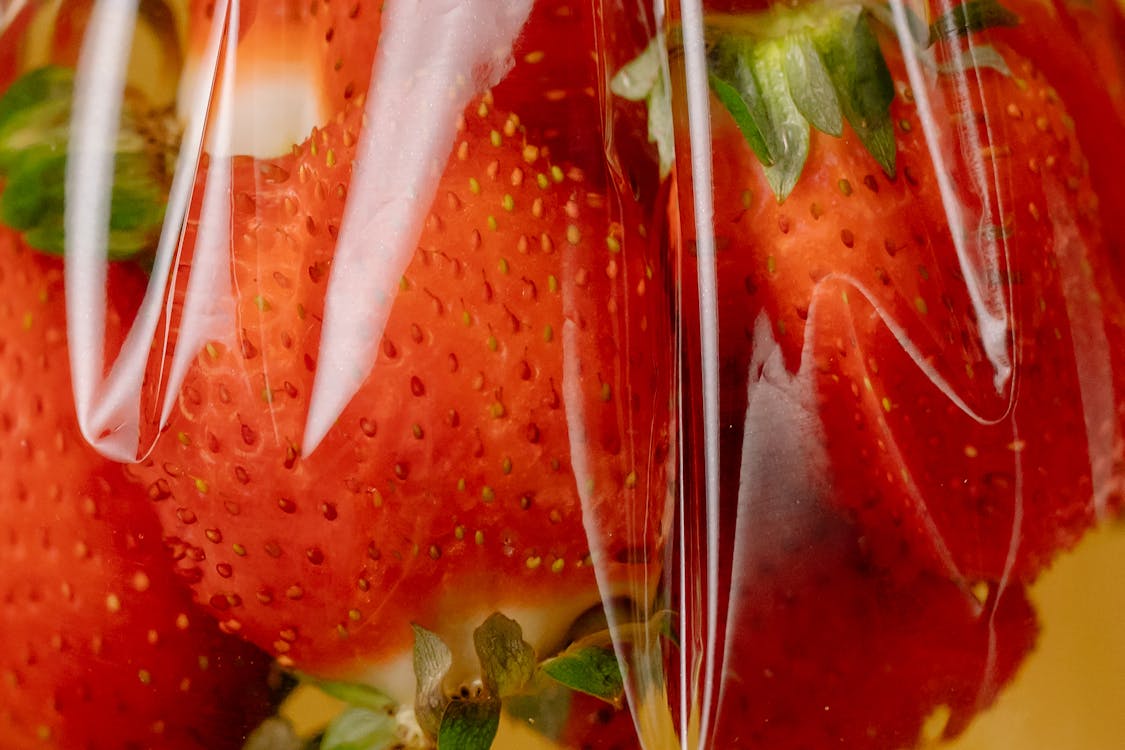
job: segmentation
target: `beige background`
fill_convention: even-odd
[[[991,711],[978,718],[958,741],[942,746],[951,750],[1113,750],[1125,747],[1125,523],[1113,523],[1086,538],[1078,550],[1059,560],[1033,587],[1032,597],[1040,613],[1042,630],[1039,646]]]

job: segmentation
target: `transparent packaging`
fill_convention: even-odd
[[[1115,1],[970,0],[966,3],[568,0],[51,0],[0,3],[0,515],[0,748],[327,750],[538,748],[1106,748],[1122,741],[1125,593],[1114,567],[1125,549],[1118,513],[1122,498],[1125,202],[1125,21]]]

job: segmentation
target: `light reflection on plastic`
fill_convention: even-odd
[[[996,183],[995,175],[987,177],[978,156],[974,156],[973,175],[983,205],[977,227],[971,227],[963,205],[947,169],[947,156],[940,148],[941,125],[937,120],[928,94],[923,69],[914,53],[916,45],[902,0],[891,0],[892,15],[919,118],[924,133],[951,236],[979,330],[984,351],[993,368],[993,385],[1000,395],[1009,387],[1013,374],[1010,303],[1001,280],[1008,270],[1007,244],[1000,232],[989,231],[988,217],[1003,214],[992,207],[989,186]],[[979,155],[981,151],[979,142],[962,147],[962,154]],[[965,70],[952,74],[952,81],[965,87]],[[975,139],[975,133],[970,131],[964,136]]]
[[[717,278],[713,224],[712,161],[710,134],[710,101],[701,0],[682,0],[681,7],[691,165],[698,273],[702,384],[704,475],[704,502],[706,545],[704,604],[705,628],[702,661],[702,696],[696,696],[697,665],[688,662],[690,649],[680,649],[680,684],[681,747],[700,748],[710,732],[714,702],[719,597],[723,594],[717,588],[719,576],[720,483],[718,333]],[[680,561],[681,576],[691,576],[697,569],[686,557]],[[680,629],[685,636],[693,631],[686,608],[680,620]],[[690,580],[679,582],[681,601],[689,601]]]
[[[181,239],[210,110],[211,93],[227,28],[229,46],[234,46],[224,19],[239,0],[220,0],[202,64],[210,74],[201,76],[193,98],[192,118],[183,137],[149,285],[133,326],[107,377],[103,377],[105,359],[106,251],[115,136],[125,84],[126,67],[137,15],[137,1],[102,0],[93,9],[78,61],[66,183],[66,196],[81,196],[81,200],[65,200],[66,251],[65,276],[67,309],[72,311],[67,321],[71,371],[78,421],[84,437],[101,453],[114,460],[133,461],[148,448],[139,445],[142,389],[149,352],[163,313],[168,323],[163,300],[181,247]]]
[[[422,4],[388,0],[384,7],[385,22],[367,103],[368,130],[362,133],[357,164],[331,275],[322,343],[303,446],[306,456],[315,449],[372,368],[396,284],[410,259],[455,135],[457,118],[474,95],[497,82],[511,66],[511,48],[530,12],[531,0],[495,4],[489,0],[432,0]],[[219,1],[189,108],[191,116],[182,142],[148,290],[129,335],[106,378],[104,372],[106,248],[114,143],[138,1],[103,0],[94,6],[79,60],[66,194],[83,198],[66,201],[66,284],[68,309],[84,311],[68,317],[73,387],[79,423],[84,436],[100,453],[119,461],[134,461],[150,448],[141,444],[142,391],[151,345],[164,318],[162,350],[167,351],[172,320],[163,298],[175,279],[186,216],[206,136],[222,154],[231,134],[239,10],[238,0]],[[230,163],[226,158],[211,161],[183,316],[183,325],[169,373],[159,373],[164,395],[158,426],[166,425],[185,374],[204,343],[230,327],[233,300],[226,262],[229,258]],[[221,80],[217,113],[212,113],[213,87]],[[472,80],[463,75],[465,68],[475,71]]]
[[[361,133],[355,170],[332,264],[322,337],[302,447],[304,456],[313,452],[370,373],[401,276],[412,257],[456,133],[456,121],[475,94],[499,81],[511,66],[511,48],[531,9],[531,0],[520,0],[498,3],[493,0],[443,0],[424,3],[388,2],[366,105],[366,129]],[[474,80],[465,79],[465,70],[474,71]]]
[[[5,7],[0,4],[0,32],[6,29],[19,15],[27,5],[27,0],[15,0]]]
[[[1093,503],[1099,521],[1109,518],[1109,498],[1125,491],[1125,480],[1114,476],[1114,462],[1113,447],[1121,444],[1120,430],[1113,416],[1117,411],[1109,341],[1100,314],[1100,305],[1090,303],[1100,296],[1089,275],[1080,271],[1063,275],[1061,284],[1072,340],[1089,455]],[[1070,209],[1058,210],[1054,207],[1066,207],[1068,203],[1059,184],[1052,180],[1045,182],[1050,216],[1054,230],[1054,247],[1063,268],[1080,269],[1089,267],[1089,255]]]

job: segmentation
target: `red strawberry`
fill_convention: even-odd
[[[870,565],[856,540],[857,530],[814,501],[795,502],[791,496],[776,496],[763,503],[744,505],[737,521],[756,537],[741,536],[738,563],[731,572],[727,646],[722,661],[724,677],[711,727],[709,746],[777,750],[841,747],[857,750],[892,750],[920,746],[957,736],[978,712],[988,707],[1015,673],[1033,646],[1038,629],[1034,613],[1021,585],[981,592],[981,600],[951,583],[926,574],[899,586]]]
[[[488,99],[474,103],[466,114],[415,256],[403,276],[371,375],[313,455],[299,451],[317,355],[327,275],[346,200],[361,119],[361,96],[340,116],[284,157],[265,161],[234,158],[231,247],[236,328],[207,346],[188,375],[166,435],[135,474],[156,501],[181,571],[227,627],[278,654],[283,664],[334,677],[363,677],[401,697],[411,694],[411,621],[438,632],[454,647],[461,678],[471,630],[496,609],[520,621],[527,639],[546,655],[576,616],[608,595],[644,600],[656,582],[668,489],[670,378],[666,288],[653,228],[632,207],[587,189],[581,173],[553,165],[525,138],[516,118],[494,113]],[[595,561],[600,561],[603,589],[595,582]],[[187,245],[193,244],[196,226],[189,222]]]
[[[631,714],[627,709],[616,708],[600,700],[581,693],[573,693],[570,700],[566,724],[556,740],[560,749],[571,750],[639,750],[640,746]]]
[[[989,31],[992,36],[1021,55],[1033,61],[1055,97],[1061,99],[1070,118],[1066,127],[1072,127],[1087,159],[1090,184],[1096,194],[1102,232],[1113,257],[1117,257],[1125,246],[1125,224],[1117,209],[1125,200],[1125,184],[1117,177],[1125,168],[1125,154],[1117,145],[1125,128],[1125,18],[1117,0],[1008,0],[1004,3],[1020,19],[1018,24]],[[1120,264],[1114,264],[1108,271],[1117,275],[1117,285],[1125,283]]]
[[[1125,308],[1113,283],[1084,157],[1063,106],[1030,62],[1002,43],[999,30],[972,34],[977,51],[987,41],[1012,71],[1006,75],[982,52],[980,65],[956,76],[947,72],[957,59],[966,64],[965,38],[941,39],[921,64],[923,89],[912,89],[896,38],[880,37],[886,75],[878,75],[877,48],[869,48],[867,104],[889,101],[889,110],[867,112],[865,139],[884,164],[867,152],[847,122],[839,139],[813,129],[803,171],[791,169],[795,155],[775,149],[776,165],[768,176],[728,111],[715,104],[713,130],[722,439],[748,452],[776,444],[795,482],[821,487],[838,507],[859,519],[871,546],[885,563],[909,558],[959,580],[1029,578],[1121,500],[1122,338]],[[736,61],[775,54],[777,41],[741,48],[742,33],[762,22],[715,19],[716,33],[731,35],[711,52],[718,76],[736,80]],[[780,15],[830,49],[855,27],[855,12],[832,13],[818,25],[813,9]],[[787,393],[798,418],[762,422],[761,404],[748,412],[756,394]],[[739,462],[732,462],[725,487],[738,487]],[[929,106],[934,140],[927,141],[924,104]],[[891,165],[885,148],[892,138],[898,156]],[[685,289],[695,288],[692,268]]]
[[[522,123],[538,146],[566,154],[566,159],[582,164],[594,176],[600,173],[603,156],[603,147],[600,129],[590,126],[599,120],[597,41],[593,4],[571,0],[542,0],[536,2],[513,51],[514,67],[494,89],[495,104],[504,110],[521,113]]]
[[[198,611],[168,563],[157,520],[144,493],[127,480],[120,466],[105,461],[84,443],[78,431],[69,397],[61,263],[26,249],[9,229],[0,230],[0,453],[5,467],[0,474],[0,628],[6,645],[0,658],[0,744],[5,748],[109,749],[152,747],[184,749],[237,748],[249,727],[269,710],[265,684],[270,661],[260,651],[222,634],[208,615]],[[139,289],[138,275],[116,265],[111,271],[110,287],[115,306],[109,314],[110,340],[119,342],[122,316]]]

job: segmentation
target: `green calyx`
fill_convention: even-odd
[[[767,180],[780,202],[795,188],[809,152],[809,125],[827,134],[841,137],[845,119],[889,178],[895,175],[895,140],[889,110],[895,88],[866,13],[859,5],[830,8],[808,6],[798,9],[778,8],[760,15],[744,17],[712,17],[707,25],[709,78],[713,92],[732,115],[765,170]]]
[[[708,78],[713,94],[732,117],[765,170],[766,178],[780,203],[798,183],[810,150],[810,126],[830,136],[842,137],[844,121],[889,178],[896,176],[896,146],[890,108],[896,91],[875,31],[875,25],[893,26],[891,7],[881,1],[839,2],[835,0],[809,0],[748,14],[708,16],[705,20]],[[974,43],[973,34],[990,28],[1017,26],[1020,18],[995,0],[966,0],[927,23],[905,7],[913,53],[923,65],[941,75],[960,75],[970,68],[992,68],[1006,75],[1010,72],[1002,56],[991,45]],[[658,147],[663,175],[668,173],[674,160],[671,100],[681,93],[671,89],[664,77],[663,53],[675,59],[682,49],[681,28],[670,28],[667,43],[655,38],[644,52],[620,69],[611,82],[611,91],[619,97],[648,104],[649,138]],[[947,46],[941,59],[933,52],[942,42],[964,42]]]
[[[896,145],[889,110],[895,95],[894,85],[873,27],[878,19],[889,24],[889,8],[880,3],[834,5],[815,1],[794,8],[779,6],[758,14],[742,16],[713,16],[707,22],[709,80],[713,92],[734,118],[765,171],[767,179],[780,203],[792,192],[803,169],[809,150],[809,127],[840,138],[844,119],[889,178],[895,177]],[[968,67],[990,67],[1007,74],[1005,61],[992,47],[968,42],[967,48],[940,64],[930,49],[940,42],[967,38],[985,29],[1017,26],[1020,18],[995,0],[969,0],[948,10],[927,25],[906,9],[918,59],[940,74],[959,75]]]
[[[592,645],[578,653],[568,651],[540,664],[532,646],[523,640],[522,630],[516,621],[494,612],[474,633],[474,645],[481,667],[481,684],[476,694],[453,696],[446,695],[444,681],[452,664],[450,651],[434,633],[415,625],[414,665],[417,682],[415,715],[422,730],[435,739],[437,750],[489,750],[498,728],[502,703],[541,691],[545,677],[572,690],[586,692],[614,704],[620,701],[624,690],[622,678],[611,648]]]
[[[29,245],[45,253],[62,254],[64,249],[65,178],[75,73],[69,68],[50,66],[28,72],[12,84],[0,101],[0,223],[21,232]],[[171,176],[170,156],[172,141],[161,115],[149,111],[139,96],[129,91],[123,105],[121,126],[114,144],[115,160],[108,234],[108,256],[114,261],[153,251],[163,219]]]
[[[624,711],[625,681],[616,657],[615,644],[627,647],[655,637],[676,645],[673,613],[659,610],[646,621],[621,623],[610,629],[604,609],[596,607],[574,623],[569,647],[543,660],[524,639],[520,624],[497,611],[473,631],[473,643],[480,669],[479,679],[450,693],[449,674],[453,667],[453,653],[436,633],[414,624],[414,667],[416,687],[413,706],[400,706],[384,692],[365,684],[328,680],[302,673],[287,673],[294,687],[313,688],[341,703],[320,728],[297,730],[283,706],[252,732],[242,750],[487,750],[493,745],[503,715],[556,741],[569,727],[576,695],[580,693],[602,700],[615,711]]]

